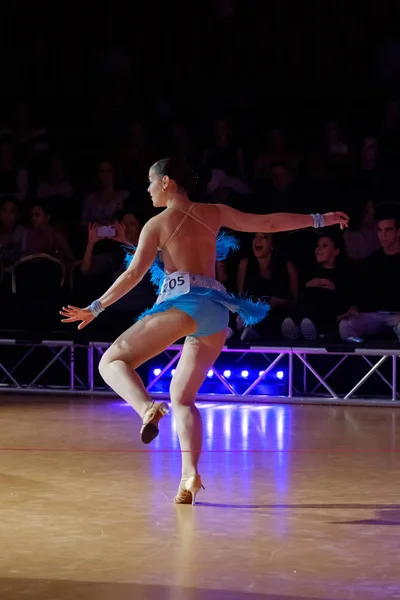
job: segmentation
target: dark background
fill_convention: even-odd
[[[203,0],[186,2],[177,0],[170,2],[115,3],[80,2],[13,2],[2,7],[1,41],[2,109],[22,98],[34,100],[35,107],[47,122],[75,126],[84,116],[83,107],[88,108],[100,100],[146,114],[157,108],[159,113],[166,102],[172,102],[171,110],[184,110],[187,116],[216,112],[223,107],[243,114],[243,109],[253,107],[266,118],[271,110],[275,119],[290,119],[300,128],[326,117],[327,113],[361,122],[367,111],[378,110],[383,99],[398,92],[399,55],[398,14],[395,2],[368,3],[355,1],[316,2]]]

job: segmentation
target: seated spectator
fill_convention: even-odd
[[[223,203],[224,204],[233,205],[237,204],[239,208],[241,203],[250,193],[250,186],[245,182],[229,175],[224,170],[212,168],[209,172],[206,187],[206,192],[211,202]]]
[[[270,312],[264,320],[253,328],[249,327],[244,328],[240,318],[238,320],[238,330],[242,331],[241,336],[242,342],[262,336],[267,337],[275,336],[280,330],[281,323],[296,300],[298,292],[298,276],[293,264],[273,251],[273,239],[271,234],[255,233],[252,245],[252,255],[248,258],[244,258],[240,261],[237,276],[237,286],[239,294],[245,294],[256,300],[266,300],[271,306]]]
[[[299,339],[301,333],[306,340],[313,340],[329,335],[333,337],[337,337],[337,316],[349,308],[350,284],[349,272],[345,262],[344,253],[337,239],[328,234],[324,233],[318,240],[315,250],[315,260],[302,274],[298,304],[295,308],[292,316],[285,319],[282,324],[282,334],[287,339]]]
[[[271,176],[271,168],[273,164],[280,163],[284,163],[290,166],[292,172],[296,172],[298,167],[298,158],[288,148],[285,134],[280,128],[273,128],[268,133],[268,141],[266,147],[262,148],[256,159],[254,170],[254,180],[269,180]]]
[[[96,223],[88,225],[88,241],[82,261],[81,266],[81,272],[91,275],[105,274],[122,270],[125,252],[121,249],[121,245],[126,246],[137,246],[142,225],[137,215],[132,212],[121,212],[116,215],[111,226],[111,235],[105,235],[101,232],[103,228]],[[111,246],[108,242],[117,242]],[[100,249],[95,252],[95,249]]]
[[[188,128],[183,122],[177,121],[171,126],[171,155],[182,157],[189,164],[196,165],[199,161],[198,150],[193,141]]]
[[[308,193],[306,202],[302,187],[296,179],[290,165],[283,163],[273,163],[270,167],[270,181],[264,180],[259,180],[254,183],[254,187],[256,202],[260,208],[256,212],[299,212],[299,206],[301,210],[305,210],[304,205],[308,206],[310,199]]]
[[[98,233],[102,231],[98,224],[88,224],[88,242],[81,265],[81,273],[84,275],[97,277],[96,284],[104,289],[108,284],[115,280],[126,269],[125,258],[130,246],[137,246],[142,226],[139,218],[134,212],[122,212],[117,214],[112,224],[113,229],[115,233],[105,238]],[[150,280],[150,274],[147,275],[126,295],[113,305],[111,312],[129,311],[132,315],[141,313],[154,299],[155,292]],[[95,246],[103,241],[103,248],[96,255]],[[113,247],[104,245],[105,240],[116,243]]]
[[[205,162],[208,167],[222,170],[230,176],[239,179],[245,180],[246,176],[245,171],[245,160],[243,150],[238,144],[235,138],[232,126],[229,119],[221,118],[216,121],[214,129],[214,142],[206,152]]]
[[[13,144],[9,138],[4,138],[0,140],[0,196],[12,194],[21,201],[25,200],[28,192],[29,184],[29,178],[27,170],[21,167],[17,162],[15,158],[15,153]]]
[[[359,165],[357,165],[357,169],[356,176],[360,183],[369,187],[371,191],[375,191],[380,183],[382,183],[381,178],[380,164],[378,152],[378,141],[376,137],[368,135],[363,138],[361,148]]]
[[[31,207],[31,228],[28,232],[25,249],[25,255],[40,253],[44,253],[52,256],[62,261],[67,265],[72,264],[75,260],[66,237],[52,225],[52,220],[49,208],[44,203],[37,203]]]
[[[324,130],[322,143],[313,156],[311,168],[313,177],[317,180],[333,183],[348,181],[353,169],[354,161],[354,157],[348,141],[348,136],[337,120],[327,120],[324,125]]]
[[[400,339],[400,290],[397,277],[400,271],[400,209],[398,205],[388,203],[376,208],[375,218],[378,226],[378,233],[381,249],[372,254],[365,262],[360,270],[357,288],[357,304],[340,316],[340,324],[339,329],[341,338],[345,341],[359,340],[372,335],[386,334],[392,332]]]
[[[157,160],[157,153],[152,146],[149,129],[145,122],[135,121],[128,132],[128,136],[116,151],[115,158],[119,173],[123,175],[124,181],[127,185],[129,189],[133,188],[140,182],[146,184],[148,176],[149,166]]]
[[[46,179],[39,185],[36,196],[41,200],[48,200],[52,198],[72,198],[74,194],[74,189],[71,183],[67,180],[63,163],[61,159],[57,157],[53,157],[50,163]]]
[[[39,157],[43,157],[48,152],[50,145],[50,135],[46,128],[38,125],[36,121],[32,107],[24,102],[19,102],[14,108],[12,116],[12,125],[10,133],[16,142],[17,150],[18,155],[24,163],[30,166],[35,164],[39,164]]]
[[[20,213],[18,200],[12,196],[4,196],[0,204],[0,260],[5,267],[9,267],[19,260],[26,249],[27,233],[27,229],[19,223],[19,219]]]
[[[84,202],[81,221],[81,225],[87,227],[89,223],[96,223],[100,225],[110,225],[116,212],[122,210],[125,201],[129,196],[129,192],[125,190],[117,189],[115,182],[115,172],[113,164],[107,161],[103,161],[99,165],[97,174],[99,182],[98,189],[85,197]]]
[[[374,216],[374,208],[372,200],[368,200],[357,204],[350,212],[349,228],[344,233],[344,239],[347,255],[352,261],[359,261],[363,260],[380,248],[377,226]]]

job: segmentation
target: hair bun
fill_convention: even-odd
[[[160,176],[166,176],[175,181],[178,186],[182,191],[189,192],[195,188],[199,181],[199,177],[196,171],[190,167],[186,158],[179,155],[176,155],[171,157],[165,158],[158,161],[151,168]]]

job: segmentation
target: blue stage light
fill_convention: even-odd
[[[212,377],[214,373],[212,369],[210,369],[207,374],[207,377],[211,378]]]
[[[160,375],[161,371],[161,369],[160,368],[156,368],[153,370],[153,374],[156,376]]]
[[[229,370],[224,370],[223,375],[225,378],[229,378],[231,375],[231,371]]]
[[[276,375],[278,379],[283,379],[284,377],[284,372],[282,371],[277,371]]]
[[[241,373],[241,375],[243,378],[247,378],[249,376],[249,372],[247,370],[243,370]]]
[[[265,370],[261,370],[263,371],[259,371],[259,377],[261,377],[265,372]]]
[[[172,369],[171,372],[172,377],[175,373],[177,371],[175,370],[177,369]]]

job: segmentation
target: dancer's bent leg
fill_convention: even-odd
[[[182,455],[182,478],[186,479],[198,473],[198,466],[202,445],[202,422],[200,414],[195,404],[196,395],[205,379],[208,371],[219,355],[224,345],[226,338],[226,329],[210,336],[198,337],[188,337],[185,342],[183,351],[170,386],[171,400],[176,421],[177,431],[179,437]]]
[[[195,321],[187,314],[177,309],[173,308],[167,311],[150,315],[137,322],[119,337],[103,355],[99,365],[100,374],[106,383],[122,398],[135,409],[138,414],[143,418],[146,412],[152,404],[152,400],[147,392],[141,379],[134,370],[151,358],[158,355],[177,340],[194,332],[197,327]]]

